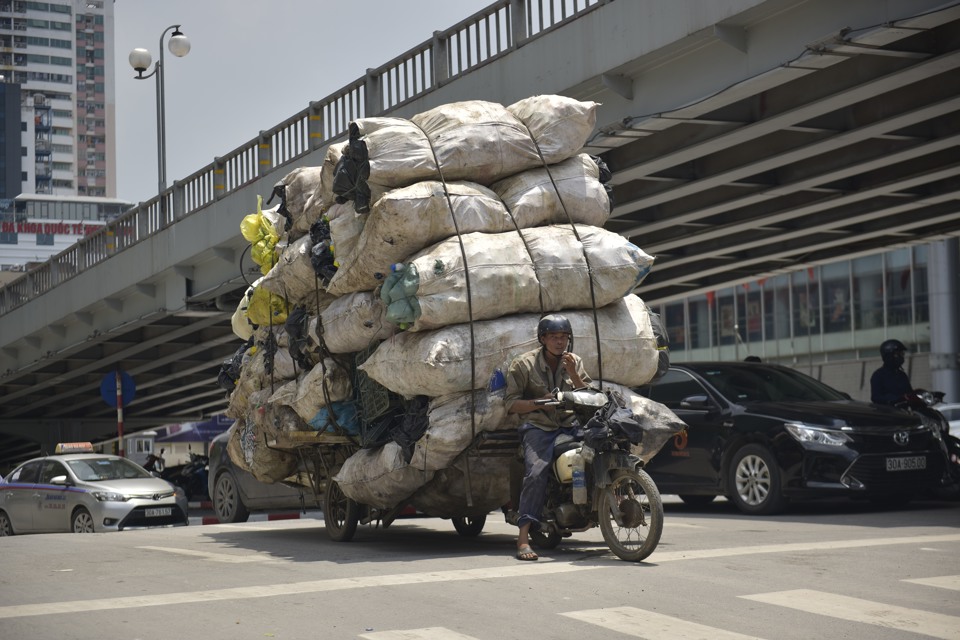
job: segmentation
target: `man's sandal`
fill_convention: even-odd
[[[534,561],[538,560],[538,556],[533,550],[530,545],[523,545],[518,547],[516,557],[518,560],[527,561]]]

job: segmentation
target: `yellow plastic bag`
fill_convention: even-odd
[[[246,313],[248,320],[257,326],[280,325],[285,323],[289,310],[289,303],[284,298],[261,287],[256,287],[250,297]]]
[[[256,264],[260,265],[262,274],[267,274],[276,262],[277,258],[274,248],[279,240],[279,236],[272,222],[262,212],[262,197],[257,195],[257,212],[244,217],[241,222],[240,229],[243,237],[252,244],[251,257]]]

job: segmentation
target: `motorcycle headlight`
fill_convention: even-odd
[[[830,446],[840,446],[852,440],[848,435],[841,432],[808,425],[801,423],[785,423],[786,430],[801,444],[814,444]]]
[[[99,502],[123,502],[128,500],[128,497],[122,494],[104,491],[96,491],[91,493]]]

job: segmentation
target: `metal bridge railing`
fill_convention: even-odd
[[[128,249],[179,220],[198,211],[264,175],[344,136],[351,120],[385,114],[511,52],[527,42],[614,0],[499,0],[446,30],[435,32],[432,38],[399,56],[289,118],[171,186],[159,196],[144,202],[0,289],[0,316],[9,312],[121,251]]]

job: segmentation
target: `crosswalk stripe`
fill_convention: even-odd
[[[910,579],[902,580],[905,582],[913,583],[928,586],[960,591],[960,575],[956,575],[952,576],[947,576],[926,578]]]
[[[429,627],[420,629],[386,631],[362,634],[357,636],[366,640],[478,640],[472,636],[468,636],[442,627]]]
[[[761,640],[755,637],[728,631],[633,607],[614,607],[601,609],[567,612],[562,615],[634,637],[649,640]]]
[[[264,562],[273,560],[273,558],[267,555],[257,554],[251,554],[243,555],[215,553],[178,548],[174,548],[151,546],[139,546],[138,549],[157,551],[179,555],[201,558],[218,562],[229,563],[241,563]]]
[[[741,598],[850,621],[864,623],[886,628],[915,633],[945,640],[956,640],[960,623],[960,617],[929,612],[830,593],[804,589],[743,596]]]
[[[0,606],[0,619],[32,616],[126,609],[143,607],[247,599],[381,587],[439,583],[447,582],[500,579],[518,577],[540,577],[545,575],[601,569],[602,565],[588,566],[579,566],[569,563],[543,561],[535,563],[516,563],[511,565],[485,568],[448,570],[386,575],[379,575],[266,585],[255,585],[218,589],[149,595],[126,596],[93,600],[84,600]]]

